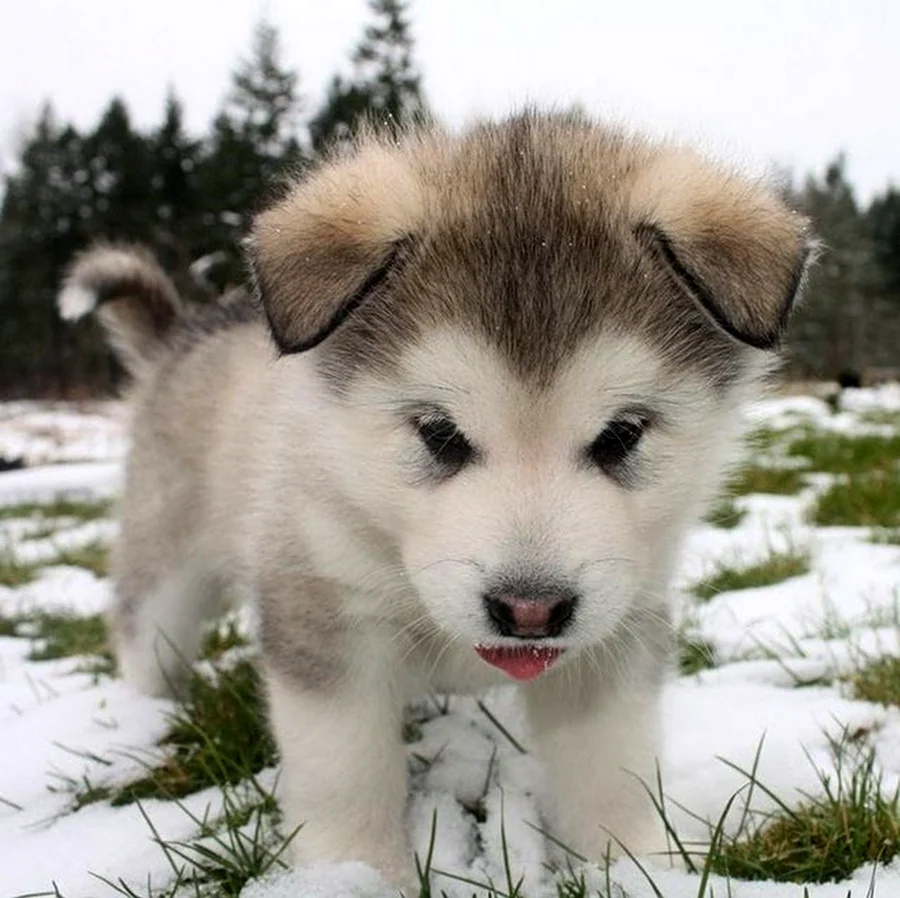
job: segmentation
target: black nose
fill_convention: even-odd
[[[497,590],[486,593],[484,599],[487,615],[501,635],[529,639],[537,639],[557,636],[571,623],[577,602],[577,596],[556,590],[545,590],[525,589],[513,591],[507,590]]]

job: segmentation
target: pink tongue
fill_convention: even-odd
[[[476,652],[488,663],[499,668],[516,680],[530,680],[545,672],[558,658],[562,652],[560,648],[547,648],[531,646],[518,648],[513,648],[482,646],[475,646]]]

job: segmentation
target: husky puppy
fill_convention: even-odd
[[[294,843],[297,863],[363,859],[398,884],[416,880],[404,826],[405,760],[399,727],[404,700],[425,690],[470,691],[516,680],[530,714],[531,744],[545,767],[549,817],[558,838],[585,856],[600,860],[611,833],[636,853],[658,850],[662,841],[639,778],[651,781],[660,747],[660,693],[671,650],[669,583],[683,536],[710,496],[740,430],[739,410],[768,372],[811,253],[807,224],[767,189],[680,148],[636,138],[574,116],[529,112],[453,135],[431,127],[396,140],[364,135],[354,150],[326,161],[256,218],[247,246],[258,302],[238,299],[207,308],[186,308],[153,258],[126,247],[98,247],[75,261],[60,296],[63,314],[74,318],[95,308],[133,378],[131,445],[114,568],[113,626],[122,673],[142,691],[164,693],[197,649],[202,625],[228,587],[256,602],[271,721],[283,763],[283,804],[288,825],[304,824]]]

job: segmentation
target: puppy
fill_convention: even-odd
[[[404,701],[425,690],[469,691],[517,681],[530,716],[531,743],[544,764],[555,836],[580,853],[600,860],[611,832],[636,854],[658,849],[662,841],[639,778],[651,781],[660,747],[660,690],[670,657],[670,580],[684,534],[703,509],[740,431],[739,410],[767,374],[811,256],[807,223],[761,185],[709,164],[690,151],[633,137],[575,116],[528,112],[453,135],[432,127],[395,140],[365,135],[351,152],[321,164],[256,219],[247,245],[257,302],[238,299],[207,308],[184,308],[165,272],[142,251],[100,246],[74,262],[59,299],[68,318],[96,309],[133,379],[131,440],[114,573],[112,621],[122,672],[139,689],[162,694],[198,648],[202,624],[228,590],[257,603],[270,715],[283,765],[283,804],[288,825],[304,824],[294,843],[296,862],[364,860],[401,885],[416,880],[404,827],[405,767],[399,724]]]

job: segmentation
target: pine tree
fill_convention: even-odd
[[[874,199],[866,213],[868,233],[872,243],[873,278],[877,281],[875,303],[878,320],[875,364],[892,370],[891,376],[896,378],[900,372],[900,357],[897,349],[900,345],[900,190],[892,186]]]
[[[875,260],[881,272],[885,290],[900,304],[900,190],[892,186],[872,201],[866,215],[873,242]]]
[[[40,296],[41,285],[37,277],[46,267],[47,238],[55,231],[64,233],[68,223],[58,221],[50,200],[52,178],[59,177],[57,147],[62,135],[51,106],[46,103],[31,135],[20,148],[17,171],[6,177],[0,214],[0,341],[2,348],[2,388],[6,395],[26,395],[47,385],[34,371],[35,352],[46,352],[50,344]]]
[[[792,201],[812,219],[813,227],[826,248],[819,262],[812,270],[806,296],[788,333],[790,358],[804,373],[833,378],[850,371],[861,373],[871,361],[877,336],[878,318],[874,302],[875,285],[872,278],[872,243],[852,187],[846,175],[846,158],[841,154],[827,167],[822,179],[810,176]]]
[[[367,119],[393,131],[428,117],[428,112],[421,85],[421,78],[413,62],[413,40],[407,15],[407,4],[401,0],[370,0],[369,5],[375,20],[365,28],[363,36],[352,55],[353,73],[350,80],[337,76],[331,82],[325,103],[309,124],[311,141],[315,151],[320,153],[329,146],[347,141],[362,121]]]
[[[241,139],[252,145],[260,157],[268,163],[279,166],[299,152],[297,134],[299,117],[303,103],[297,92],[298,74],[282,67],[280,61],[280,49],[277,29],[263,21],[255,29],[251,58],[240,63],[233,76],[233,85],[223,112],[235,125]]]
[[[182,103],[174,92],[170,91],[166,98],[162,124],[150,136],[149,147],[153,160],[150,184],[153,192],[153,244],[165,268],[174,274],[182,290],[189,290],[192,284],[186,276],[194,256],[194,247],[204,240],[201,218],[203,205],[197,182],[197,166],[200,142],[189,137],[185,130]]]
[[[233,82],[223,108],[215,119],[198,168],[198,185],[205,204],[204,226],[205,240],[200,249],[204,255],[224,251],[228,258],[221,271],[222,286],[243,280],[243,268],[237,243],[248,226],[250,218],[273,188],[284,171],[303,163],[303,155],[298,136],[298,123],[302,101],[297,89],[298,75],[282,66],[276,28],[262,22],[256,29],[250,58],[240,63],[233,75]]]
[[[147,140],[133,129],[127,108],[121,99],[114,98],[103,113],[97,126],[85,139],[83,151],[88,163],[89,180],[94,192],[93,206],[95,211],[95,236],[113,239],[151,242],[153,237],[154,200],[152,180],[154,166],[152,152]]]
[[[67,392],[76,385],[108,386],[111,371],[105,349],[89,330],[73,336],[65,333],[54,304],[60,274],[75,252],[83,247],[98,231],[85,139],[73,127],[59,125],[49,104],[21,148],[16,171],[7,177],[0,214],[0,346],[0,387],[6,395],[34,395]]]

